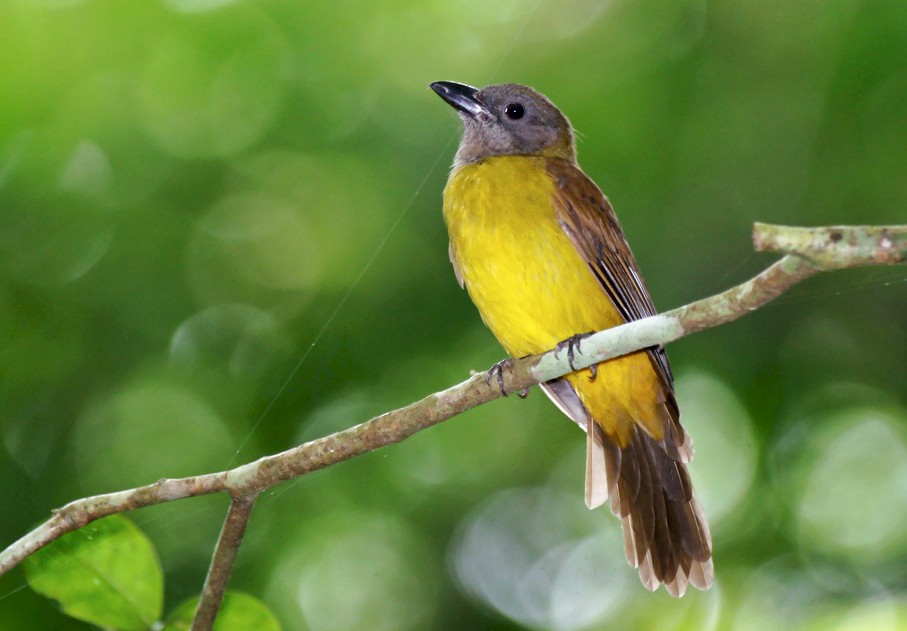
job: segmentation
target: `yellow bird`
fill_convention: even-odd
[[[572,124],[546,97],[526,85],[506,84],[478,88],[441,80],[429,86],[459,113],[465,129],[444,194],[443,212],[450,239],[449,253],[457,278],[476,305],[485,323],[511,356],[520,357],[566,346],[571,356],[585,334],[657,313],[613,209],[598,187],[577,165]],[[671,370],[664,348],[652,348],[574,372],[540,386],[561,410],[587,432],[585,498],[590,509],[610,500],[611,510],[622,520],[626,556],[651,591],[663,583],[673,596],[682,596],[689,584],[707,590],[714,576],[709,528],[685,467],[693,455],[692,442],[680,423]]]

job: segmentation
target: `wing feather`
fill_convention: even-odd
[[[559,223],[624,320],[631,321],[648,317],[657,313],[638,266],[611,205],[598,187],[575,163],[561,159],[550,159],[548,163],[548,171],[555,183],[554,207]],[[679,440],[678,447],[684,444],[686,435],[679,423],[679,413],[673,387],[673,376],[664,347],[653,347],[646,351],[661,381],[665,404],[675,428],[671,428]]]
[[[710,533],[685,465],[692,457],[692,442],[680,423],[670,366],[664,348],[654,347],[646,351],[662,388],[659,397],[659,423],[664,430],[658,440],[634,425],[629,442],[622,446],[606,435],[600,424],[594,421],[570,383],[565,378],[543,384],[543,388],[561,409],[587,431],[586,498],[590,506],[603,502],[605,489],[610,498],[611,510],[622,519],[625,551],[629,562],[636,567],[645,586],[653,591],[661,583],[675,597],[682,596],[690,583],[703,590],[713,581]],[[560,225],[624,320],[630,321],[656,314],[655,308],[613,209],[596,185],[571,160],[551,159],[547,168],[556,185],[554,207]],[[603,459],[605,463],[593,462],[589,459]]]

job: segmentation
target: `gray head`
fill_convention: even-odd
[[[511,155],[534,155],[575,160],[575,153],[572,128],[566,117],[543,95],[528,86],[513,84],[494,85],[479,89],[463,84],[439,80],[429,86],[459,113],[464,125],[464,133],[455,161],[458,165],[492,156]]]

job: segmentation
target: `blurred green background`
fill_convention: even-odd
[[[907,4],[901,0],[718,0],[293,2],[210,0],[6,0],[0,6],[0,542],[4,547],[69,499],[174,477],[218,470],[338,430],[456,383],[504,356],[457,285],[448,261],[439,201],[460,128],[455,114],[426,87],[432,80],[529,83],[550,96],[578,128],[580,162],[612,199],[660,308],[671,308],[740,282],[773,260],[751,252],[750,224],[904,223],[907,194]],[[678,600],[645,591],[623,559],[618,523],[605,509],[589,513],[582,502],[584,438],[540,393],[491,403],[397,445],[274,489],[258,502],[231,586],[264,598],[288,629],[907,629],[907,272],[902,268],[844,272],[817,278],[739,322],[670,345],[680,405],[697,446],[694,473],[715,540],[716,587]],[[166,575],[168,609],[199,591],[227,501],[217,497],[186,500],[131,515],[158,547]],[[0,579],[0,629],[83,629],[28,589],[19,569]]]

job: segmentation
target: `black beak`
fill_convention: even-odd
[[[438,81],[431,83],[429,87],[450,105],[456,109],[474,118],[480,115],[489,113],[486,107],[476,96],[478,89],[469,85],[448,81]]]

